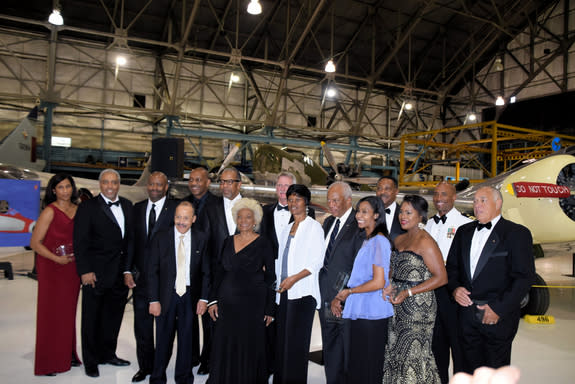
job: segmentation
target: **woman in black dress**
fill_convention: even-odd
[[[243,198],[233,206],[232,214],[239,233],[226,239],[219,260],[215,268],[211,302],[216,302],[208,308],[211,317],[215,322],[215,332],[212,347],[210,376],[208,382],[212,384],[227,383],[242,383],[249,384],[268,383],[266,359],[265,329],[272,321],[275,293],[273,286],[275,279],[274,257],[272,249],[266,238],[262,237],[256,233],[262,218],[262,209],[258,202],[252,199]]]

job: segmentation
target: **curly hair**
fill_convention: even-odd
[[[241,198],[232,208],[232,216],[234,221],[237,225],[237,219],[239,211],[243,209],[247,209],[251,210],[254,216],[255,226],[255,231],[259,231],[259,227],[263,216],[263,211],[261,206],[259,202],[253,199],[249,198]]]

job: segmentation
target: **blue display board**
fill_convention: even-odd
[[[0,179],[0,246],[28,246],[30,243],[31,234],[36,224],[40,210],[40,181]]]

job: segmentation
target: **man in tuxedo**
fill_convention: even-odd
[[[263,212],[262,221],[260,227],[260,234],[268,239],[272,247],[274,258],[278,258],[278,238],[289,223],[291,216],[287,204],[287,198],[286,193],[289,186],[296,183],[296,178],[292,173],[286,172],[281,172],[278,176],[276,182],[276,191],[277,201],[271,204],[268,204],[262,207]],[[266,355],[269,375],[274,372],[275,360],[275,339],[276,331],[275,322],[272,322],[266,329]]]
[[[344,289],[350,276],[355,257],[365,238],[365,233],[358,228],[355,216],[356,211],[352,207],[352,192],[350,186],[344,182],[335,182],[328,188],[327,199],[328,207],[331,214],[324,222],[323,226],[325,237],[326,250],[323,266],[319,273],[319,284],[321,296],[321,307],[319,311],[319,317],[321,326],[324,366],[327,384],[346,383],[346,363],[347,359],[345,355],[348,345],[350,320],[336,317],[331,310],[331,303],[340,290]]]
[[[207,169],[203,167],[198,167],[193,169],[190,173],[188,184],[191,194],[184,199],[190,202],[194,207],[197,219],[195,225],[196,227],[209,234],[209,222],[206,212],[205,207],[216,203],[220,198],[209,192],[209,187],[211,183]],[[212,321],[207,311],[202,317],[202,322],[204,345],[201,356],[200,355],[199,330],[199,324],[198,317],[194,317],[193,330],[194,341],[192,345],[192,365],[195,366],[202,363],[198,371],[199,374],[207,374],[209,371],[209,359],[212,329]]]
[[[383,176],[378,180],[376,194],[382,201],[384,204],[386,214],[385,217],[386,226],[391,240],[393,241],[400,234],[406,232],[401,227],[399,220],[399,208],[396,202],[396,196],[399,191],[397,179],[391,176]]]
[[[114,169],[105,169],[98,175],[101,193],[96,197],[81,203],[76,214],[74,229],[74,248],[77,270],[81,278],[82,288],[82,321],[81,325],[82,351],[86,374],[91,377],[99,377],[98,364],[109,364],[117,366],[126,366],[131,363],[116,356],[117,340],[127,298],[128,289],[124,284],[123,270],[126,258],[131,254],[132,218],[132,203],[128,200],[118,196],[120,185],[120,175]]]
[[[502,198],[501,194],[496,188],[484,187],[478,190],[474,197],[474,213],[478,220],[464,225],[458,229],[450,249],[447,261],[448,287],[459,307],[459,337],[462,349],[464,372],[471,373],[480,366],[496,368],[510,364],[512,342],[517,331],[520,318],[520,302],[529,290],[535,275],[534,261],[532,251],[532,235],[526,227],[507,220],[501,216]]]
[[[166,371],[172,352],[173,344],[176,332],[178,337],[175,371],[175,382],[179,384],[192,384],[194,379],[191,362],[191,345],[194,341],[192,333],[193,318],[206,313],[210,284],[210,273],[208,256],[206,251],[207,237],[203,232],[191,226],[196,220],[194,209],[191,203],[184,201],[176,207],[173,226],[158,233],[153,237],[149,252],[148,284],[149,288],[149,313],[156,317],[156,351],[153,371],[150,380],[150,384],[167,383]]]
[[[241,177],[236,168],[231,167],[223,170],[220,176],[219,184],[222,197],[213,199],[206,202],[201,215],[201,220],[204,230],[208,231],[209,237],[208,253],[212,270],[218,261],[224,241],[228,236],[233,235],[236,231],[236,225],[233,220],[231,210],[234,204],[241,199],[240,191],[241,185]],[[214,325],[210,317],[207,313],[202,319],[204,334],[204,340],[201,357],[200,356],[201,363],[197,374],[205,374],[209,373],[209,361],[211,350],[211,335]]]
[[[453,374],[462,370],[461,353],[457,336],[457,305],[451,297],[446,285],[434,290],[437,303],[437,312],[433,334],[432,347],[442,384],[447,384],[449,380],[449,374],[450,350],[453,361]],[[454,206],[456,195],[456,188],[451,184],[442,181],[434,188],[433,203],[438,213],[427,221],[426,230],[436,241],[440,249],[445,263],[452,242],[458,228],[462,225],[471,222],[469,218],[461,214]]]
[[[132,382],[139,382],[145,380],[146,376],[152,373],[154,361],[154,342],[153,327],[154,317],[150,315],[148,307],[149,303],[148,296],[147,277],[148,253],[151,242],[155,234],[164,229],[170,228],[173,224],[175,209],[177,202],[173,200],[168,200],[166,195],[168,188],[168,179],[164,173],[157,171],[151,174],[148,180],[147,187],[148,198],[134,205],[134,225],[133,252],[127,258],[124,271],[124,279],[125,285],[133,290],[134,324],[134,330],[136,342],[136,349],[139,369],[132,379]]]

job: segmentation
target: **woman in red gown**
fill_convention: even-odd
[[[74,220],[77,208],[77,191],[72,177],[65,174],[57,174],[51,178],[46,189],[44,200],[45,207],[38,220],[31,238],[31,246],[37,255],[36,265],[38,278],[37,330],[36,335],[35,365],[34,374],[51,376],[70,370],[70,366],[79,366],[80,364],[76,350],[75,316],[80,286],[80,280],[77,273],[72,249]]]

